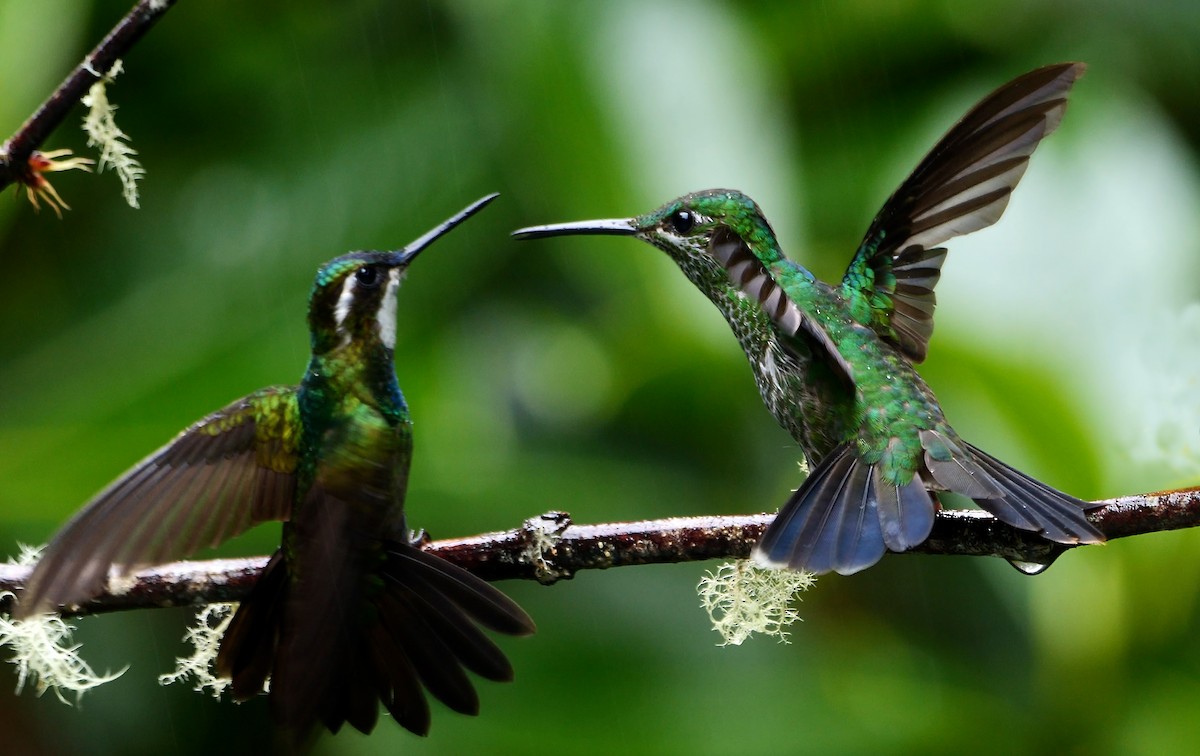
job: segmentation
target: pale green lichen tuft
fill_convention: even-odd
[[[787,628],[800,618],[797,610],[791,606],[793,599],[799,591],[810,589],[816,578],[812,573],[762,568],[746,560],[722,564],[715,572],[705,574],[697,587],[702,606],[708,614],[714,628],[724,639],[719,645],[739,645],[754,633],[776,637],[780,642],[789,643]]]
[[[0,615],[0,647],[7,647],[11,653],[10,661],[17,669],[16,693],[20,693],[27,683],[32,683],[39,697],[49,688],[61,702],[70,704],[65,695],[73,693],[77,703],[87,690],[117,678],[127,669],[98,676],[78,654],[80,646],[71,644],[74,627],[55,615],[45,614],[22,620],[13,620],[5,615]],[[39,558],[42,548],[18,544],[20,554],[8,563],[22,566],[32,566]],[[13,597],[12,592],[4,592],[0,597]]]
[[[133,208],[139,208],[137,182],[145,175],[145,171],[135,158],[136,152],[126,141],[129,137],[116,125],[114,116],[116,108],[107,98],[106,86],[122,71],[121,61],[117,60],[108,73],[93,85],[81,102],[90,109],[84,119],[83,128],[88,137],[88,145],[100,148],[98,170],[102,171],[109,167],[116,171],[122,184],[125,200]]]
[[[557,545],[561,541],[563,532],[570,524],[570,518],[562,512],[551,512],[524,521],[524,529],[528,538],[528,543],[521,555],[521,561],[533,565],[536,580],[544,584],[551,584],[564,577],[569,577],[554,566],[553,559],[557,553]]]
[[[188,628],[183,639],[192,645],[194,650],[191,656],[177,658],[175,672],[161,675],[157,678],[161,686],[185,681],[194,677],[193,690],[202,693],[207,690],[218,700],[231,683],[229,679],[217,677],[214,672],[216,658],[221,641],[237,607],[236,603],[213,603],[204,607],[197,613],[195,624]]]
[[[539,528],[534,531],[528,550],[524,553],[534,565],[536,573],[540,576],[548,574],[551,570],[547,555],[551,554],[560,538],[554,533],[543,528]]]
[[[17,667],[17,694],[22,691],[27,682],[33,683],[38,697],[50,688],[61,702],[70,704],[65,695],[73,692],[77,703],[87,690],[115,679],[124,673],[127,667],[113,673],[98,676],[78,654],[80,645],[70,645],[74,628],[55,615],[46,614],[20,620],[12,620],[6,616],[0,616],[0,646],[8,647],[11,652],[10,662]]]

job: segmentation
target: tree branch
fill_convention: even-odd
[[[548,584],[571,577],[580,570],[725,558],[746,558],[774,515],[704,516],[593,525],[573,525],[565,513],[551,512],[529,520],[514,530],[428,543],[426,549],[488,580],[529,579]],[[266,562],[266,557],[244,559],[178,562],[135,573],[117,590],[110,590],[85,606],[69,608],[63,615],[74,616],[138,608],[166,607],[241,600],[252,586]],[[930,539],[908,553],[1003,557],[1015,561],[1047,565],[1073,546],[1049,542],[1034,534],[1006,526],[980,510],[945,510],[938,513]],[[1105,533],[1109,540],[1200,525],[1200,489],[1196,488],[1128,496],[1103,501],[1104,506],[1089,512],[1089,519]],[[0,591],[19,592],[29,577],[30,567],[0,564]],[[0,611],[11,610],[11,595],[0,599]]]
[[[92,52],[71,72],[55,91],[0,149],[0,190],[15,182],[28,184],[34,180],[29,159],[66,117],[73,106],[87,93],[91,86],[109,73],[114,63],[128,52],[177,0],[140,0],[126,16],[122,18]]]

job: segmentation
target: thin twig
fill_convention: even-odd
[[[122,18],[99,44],[66,78],[55,91],[0,149],[0,190],[17,181],[30,181],[29,158],[64,120],[72,108],[88,91],[91,86],[109,73],[114,63],[126,54],[177,0],[140,0],[127,15]]]
[[[521,527],[507,531],[428,543],[426,549],[489,580],[530,579],[548,584],[572,577],[578,570],[747,557],[773,515],[704,516],[593,525],[573,525],[564,513],[551,512],[526,521]],[[106,593],[90,603],[63,613],[74,616],[137,608],[167,607],[240,600],[254,583],[267,558],[178,562],[136,573],[119,593]],[[1047,565],[1073,546],[1048,542],[1034,534],[1010,528],[981,511],[949,510],[939,512],[930,539],[909,553],[1001,557],[1018,561]],[[1189,489],[1128,496],[1103,501],[1104,506],[1089,512],[1089,519],[1105,533],[1109,540],[1200,525],[1200,487]],[[28,578],[30,567],[0,565],[0,590],[19,593]],[[0,611],[7,611],[9,599],[0,600]]]

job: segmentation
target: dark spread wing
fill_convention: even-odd
[[[199,421],[104,489],[58,532],[35,568],[17,611],[21,617],[87,601],[103,591],[110,568],[123,575],[140,567],[181,559],[201,548],[216,545],[263,521],[288,519],[293,499],[300,426],[295,388],[275,387],[258,391]]]
[[[987,227],[999,220],[1038,143],[1057,128],[1066,108],[1068,92],[1086,68],[1082,63],[1065,63],[1037,69],[1007,83],[978,104],[944,136],[889,199],[873,221],[842,282],[843,292],[851,302],[870,310],[873,327],[915,362],[923,361],[933,326],[934,290],[946,252],[937,246],[955,237]]]

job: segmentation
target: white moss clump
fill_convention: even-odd
[[[776,637],[780,642],[788,643],[787,627],[800,618],[797,610],[791,606],[794,595],[813,586],[816,578],[812,573],[762,568],[745,559],[740,561],[722,564],[715,572],[706,574],[697,586],[702,606],[708,614],[714,628],[724,639],[719,645],[739,645],[754,633]]]
[[[61,702],[70,704],[65,695],[73,693],[77,703],[85,691],[119,677],[127,667],[114,673],[96,674],[78,654],[80,644],[71,645],[72,635],[75,628],[56,615],[48,614],[32,617],[25,620],[14,620],[0,613],[0,646],[8,649],[11,654],[9,661],[17,667],[17,693],[21,693],[27,683],[32,683],[38,696],[51,689]],[[8,563],[22,566],[31,566],[36,563],[42,548],[19,544],[20,555]],[[3,592],[0,598],[12,598],[12,592]]]
[[[17,667],[17,694],[21,692],[27,682],[32,682],[39,697],[49,688],[61,702],[70,704],[65,695],[73,692],[77,703],[87,690],[115,679],[124,673],[128,666],[114,673],[96,674],[78,653],[80,644],[70,645],[74,628],[56,615],[46,614],[23,620],[12,620],[5,616],[0,616],[0,645],[8,648],[11,652],[10,662]],[[12,596],[7,592],[1,596]]]
[[[194,678],[193,689],[202,693],[207,690],[218,700],[232,682],[228,679],[215,676],[215,662],[221,641],[238,605],[234,603],[213,603],[204,607],[198,612],[195,623],[187,629],[183,640],[191,644],[194,650],[190,657],[177,657],[175,671],[158,677],[160,685],[166,685]]]
[[[113,65],[109,73],[90,87],[88,94],[80,100],[89,110],[84,120],[83,128],[88,138],[88,145],[100,148],[98,170],[102,172],[108,166],[116,171],[122,184],[125,200],[133,208],[139,208],[137,182],[145,175],[145,171],[135,157],[137,153],[126,141],[129,137],[116,125],[114,116],[116,108],[107,98],[106,86],[122,71],[122,63],[118,60]]]

